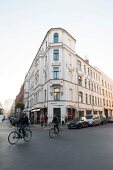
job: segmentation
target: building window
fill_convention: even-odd
[[[107,83],[105,81],[105,86],[107,89]]]
[[[89,95],[85,94],[85,99],[87,105],[88,103],[88,96]]]
[[[89,95],[89,104],[91,104],[91,95]]]
[[[54,36],[54,43],[58,43],[58,33],[55,33]]]
[[[104,96],[104,89],[102,89],[102,93]]]
[[[106,92],[106,96],[108,96],[107,93],[107,89]]]
[[[53,78],[55,79],[59,79],[59,67],[54,67],[53,70]]]
[[[47,82],[47,73],[45,71],[45,82]]]
[[[58,88],[54,88],[54,99],[55,101],[59,101],[60,99],[60,89]]]
[[[88,74],[90,77],[90,72],[88,67]]]
[[[92,69],[90,72],[92,78]]]
[[[94,105],[94,96],[92,96],[92,105]]]
[[[96,93],[96,84],[94,84],[94,90]]]
[[[106,100],[106,104],[108,107],[108,100]]]
[[[102,86],[104,86],[104,81],[102,79]]]
[[[97,84],[97,93],[99,93],[99,88]]]
[[[46,42],[46,49],[47,47],[47,40]]]
[[[78,59],[77,61],[77,66],[78,70],[81,70],[81,63]]]
[[[100,105],[99,101],[99,97],[98,100],[97,105],[99,106]]]
[[[89,91],[90,89],[90,81],[88,81]]]
[[[97,105],[97,97],[95,97],[95,105]]]
[[[81,92],[79,92],[79,102],[82,103],[83,103],[83,93]]]
[[[45,56],[45,66],[47,66],[47,56]]]
[[[103,99],[103,106],[105,106],[105,99]]]
[[[82,77],[78,75],[78,85],[81,86],[82,86]]]
[[[109,88],[109,83],[108,85],[108,90]]]
[[[93,72],[93,76],[95,80],[95,72]]]
[[[85,88],[87,88],[87,79],[85,79]]]
[[[55,60],[59,60],[59,50],[55,49],[54,52],[53,59]]]
[[[100,106],[102,106],[102,101],[100,97]]]
[[[94,88],[93,82],[92,85],[92,92]]]
[[[84,64],[84,72],[86,75],[86,66]]]
[[[45,91],[45,102],[46,100],[46,89]]]

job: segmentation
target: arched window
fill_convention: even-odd
[[[59,101],[60,99],[60,88],[54,88],[54,99],[55,101]]]
[[[54,43],[58,43],[58,33],[55,33],[54,36]]]

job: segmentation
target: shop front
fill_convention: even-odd
[[[77,117],[76,113],[76,109],[74,108],[69,107],[68,109],[67,107],[67,121],[69,121],[73,120],[76,115]]]

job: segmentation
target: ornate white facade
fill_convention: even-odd
[[[33,61],[25,78],[24,87],[24,95],[25,111],[29,114],[30,118],[32,116],[35,121],[38,122],[41,114],[47,114],[49,119],[48,118],[48,122],[52,122],[53,114],[58,114],[61,123],[65,123],[66,119],[70,120],[75,116],[82,116],[88,114],[106,114],[106,116],[112,114],[113,100],[113,81],[106,76],[99,70],[91,66],[87,59],[86,61],[76,54],[75,48],[76,44],[76,41],[68,32],[61,28],[51,28],[47,33]],[[102,85],[102,82],[107,84],[106,86]],[[103,90],[107,95],[108,96],[103,95]]]

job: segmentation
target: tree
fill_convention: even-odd
[[[24,104],[22,103],[17,103],[15,107],[15,111],[18,107],[19,108],[22,110],[24,109]]]

